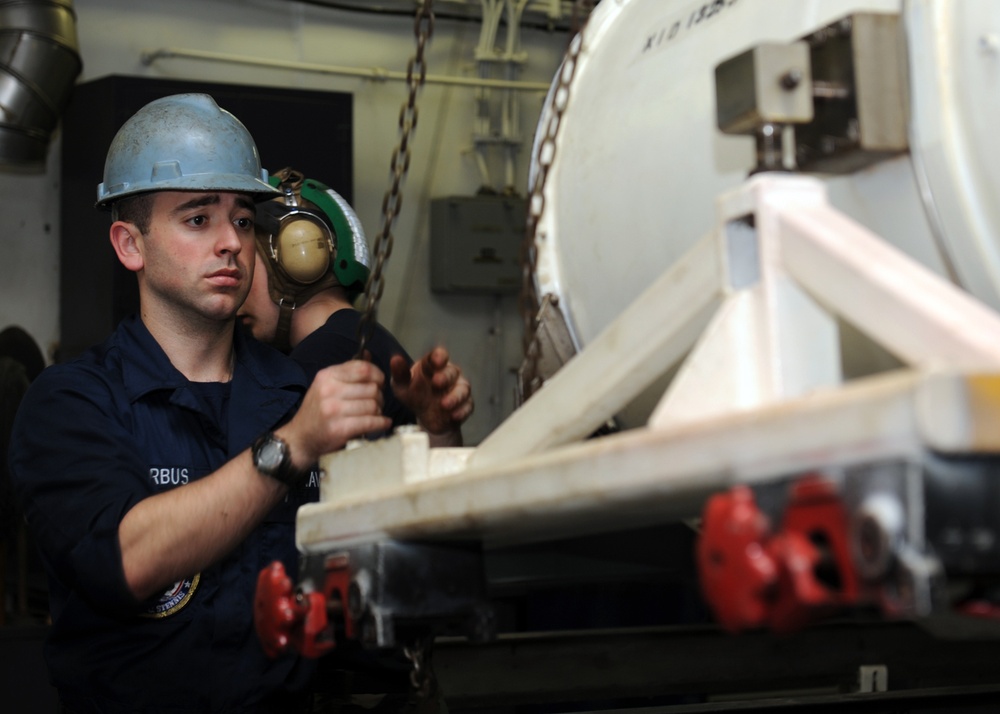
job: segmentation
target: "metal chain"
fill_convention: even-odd
[[[583,42],[583,35],[586,25],[586,19],[571,40],[557,76],[555,89],[551,94],[550,115],[544,129],[544,134],[537,151],[537,174],[529,196],[525,238],[521,245],[520,260],[522,271],[522,288],[520,296],[520,305],[523,324],[523,349],[527,368],[524,372],[530,376],[528,382],[522,385],[521,398],[526,400],[541,385],[542,379],[538,373],[538,365],[541,355],[541,348],[538,332],[538,314],[541,304],[534,278],[536,272],[538,252],[538,227],[544,214],[546,182],[557,152],[557,139],[563,116],[569,103],[571,88]]]
[[[414,696],[418,702],[424,702],[428,700],[434,695],[437,685],[431,662],[434,640],[433,636],[428,636],[418,640],[412,644],[403,648],[403,655],[411,662],[410,682]]]
[[[418,116],[416,97],[426,78],[425,50],[434,30],[433,0],[422,0],[415,15],[414,32],[416,40],[416,52],[407,65],[408,96],[401,109],[399,119],[400,141],[392,153],[390,173],[391,183],[383,199],[381,225],[374,244],[375,264],[371,272],[365,289],[366,299],[358,329],[359,346],[355,358],[359,359],[363,357],[377,321],[377,308],[384,289],[383,269],[392,251],[394,239],[392,229],[401,209],[402,197],[402,186],[409,168],[411,152],[410,147]]]

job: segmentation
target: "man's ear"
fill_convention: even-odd
[[[141,235],[134,224],[123,221],[115,221],[110,228],[110,241],[120,261],[124,267],[133,272],[137,272],[143,269],[144,261],[140,246]]]

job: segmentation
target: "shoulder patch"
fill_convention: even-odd
[[[150,618],[163,618],[175,614],[188,604],[198,586],[200,579],[200,573],[192,577],[181,580],[175,583],[163,593],[157,601],[141,615]]]

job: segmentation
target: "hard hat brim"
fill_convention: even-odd
[[[188,176],[177,177],[164,181],[156,182],[152,181],[142,182],[130,187],[115,186],[107,187],[102,182],[98,187],[98,199],[95,205],[97,209],[107,210],[118,200],[143,193],[155,191],[229,192],[250,194],[255,202],[268,200],[282,195],[265,180],[251,178],[243,175],[231,174],[214,174],[211,181],[206,183],[205,176],[196,174]]]

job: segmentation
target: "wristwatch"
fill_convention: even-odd
[[[289,447],[287,443],[273,432],[268,432],[257,438],[254,442],[252,448],[252,456],[254,465],[259,472],[277,480],[291,487],[296,485],[308,475],[309,470],[302,471],[297,469],[293,466]]]

